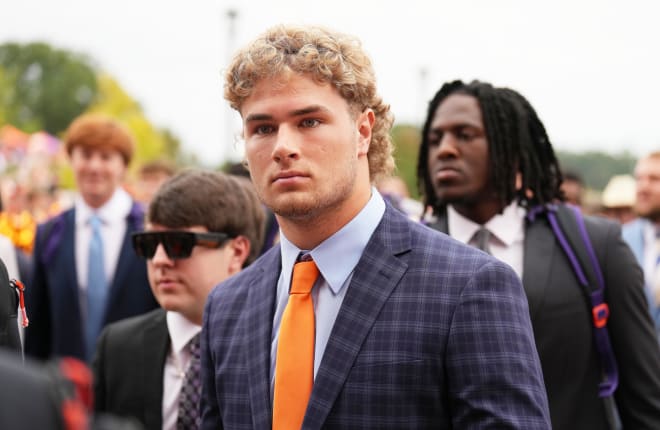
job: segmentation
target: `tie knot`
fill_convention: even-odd
[[[103,223],[101,218],[96,214],[92,214],[89,218],[88,222],[92,229],[96,229],[100,228]]]
[[[301,261],[294,265],[290,294],[309,294],[319,274],[318,268],[313,260]]]
[[[473,242],[476,247],[481,250],[485,252],[490,253],[490,248],[489,244],[491,235],[492,235],[490,231],[485,227],[481,226],[475,233],[473,237]]]

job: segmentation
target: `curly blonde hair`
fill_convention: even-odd
[[[319,83],[330,83],[348,103],[354,116],[368,108],[373,110],[375,117],[368,157],[370,175],[372,182],[394,170],[393,147],[389,133],[393,123],[393,117],[389,105],[384,103],[377,93],[375,75],[371,61],[356,38],[319,27],[281,25],[269,29],[241,50],[235,55],[225,76],[224,96],[235,110],[239,111],[245,100],[251,95],[254,88],[261,80],[284,76],[291,72],[307,75]]]

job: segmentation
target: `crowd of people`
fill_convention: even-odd
[[[124,186],[136,142],[114,118],[87,113],[72,121],[62,141],[77,184],[71,207],[35,224],[28,248],[12,240],[0,241],[8,294],[1,295],[0,338],[14,353],[1,354],[0,428],[272,429],[375,428],[660,429],[660,151],[639,158],[633,178],[615,179],[607,209],[629,208],[596,216],[580,212],[582,185],[578,175],[563,174],[545,127],[529,100],[517,91],[480,81],[444,83],[431,99],[423,126],[416,169],[421,202],[414,201],[393,174],[392,113],[377,91],[372,63],[356,37],[310,26],[276,26],[256,38],[236,53],[225,76],[225,99],[242,116],[246,169],[223,173],[199,169],[177,170],[162,161],[142,166],[139,186]],[[15,391],[39,400],[31,414],[3,399]],[[24,303],[30,323],[19,316]]]

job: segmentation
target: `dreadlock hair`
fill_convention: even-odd
[[[494,187],[503,208],[516,199],[521,206],[528,207],[549,203],[554,200],[563,200],[563,195],[559,188],[562,180],[559,165],[544,127],[533,108],[525,98],[515,91],[507,88],[497,88],[488,83],[477,81],[467,83],[457,80],[444,84],[430,102],[422,132],[422,137],[417,166],[418,188],[426,206],[431,206],[436,214],[442,211],[446,203],[437,199],[428,170],[429,140],[429,130],[439,105],[449,96],[455,94],[463,94],[475,97],[480,107],[487,141],[490,160],[490,180]],[[522,182],[520,187],[516,187],[516,176],[520,173]]]

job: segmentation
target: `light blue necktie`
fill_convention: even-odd
[[[104,315],[107,292],[106,280],[104,266],[104,247],[101,232],[102,220],[95,214],[90,217],[89,222],[91,229],[91,238],[89,246],[88,263],[87,292],[87,304],[86,341],[87,359],[90,363],[94,353],[97,338],[102,327]]]

